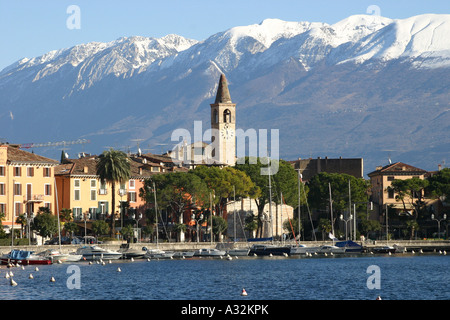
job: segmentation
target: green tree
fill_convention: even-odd
[[[125,239],[132,239],[134,233],[133,226],[129,224],[121,228],[120,232],[124,240]]]
[[[375,220],[369,220],[365,218],[362,218],[359,222],[359,232],[360,230],[361,234],[365,234],[367,239],[369,238],[369,233],[372,232],[380,231],[382,227],[379,221]]]
[[[103,220],[96,220],[92,222],[92,229],[93,233],[97,236],[101,235],[108,234],[110,230],[110,228],[107,223]]]
[[[426,187],[426,191],[432,196],[437,198],[442,196],[445,197],[450,197],[450,168],[444,168],[437,173],[428,178],[428,184]]]
[[[407,204],[411,205],[412,208],[414,208],[415,217],[416,221],[419,216],[419,210],[423,207],[424,203],[422,200],[422,192],[429,184],[428,180],[424,180],[417,177],[412,178],[404,180],[396,179],[392,181],[391,186],[386,189],[391,190],[396,193],[395,199],[402,202],[405,212],[408,212]]]
[[[151,180],[146,180],[143,187],[140,191],[140,196],[149,204],[154,204],[153,182],[156,188],[157,202],[158,208],[168,208],[172,214],[172,219],[179,224],[184,224],[183,220],[183,216],[186,211],[194,209],[198,206],[202,206],[209,201],[209,191],[205,182],[198,176],[190,172],[173,172],[165,174],[157,175],[153,176]],[[181,240],[181,235],[184,231],[180,230],[179,236]]]
[[[213,234],[217,236],[218,235],[220,235],[226,231],[228,226],[227,221],[223,218],[219,216],[213,216]]]
[[[103,152],[99,157],[99,161],[97,163],[96,172],[100,180],[111,184],[111,193],[112,199],[111,212],[111,236],[114,237],[115,233],[115,214],[116,210],[115,205],[115,200],[116,194],[115,187],[116,183],[124,183],[130,178],[131,172],[130,165],[130,161],[125,153],[121,151],[116,150],[112,149]]]
[[[263,231],[264,208],[267,203],[269,203],[269,176],[271,180],[271,188],[272,202],[280,204],[281,200],[280,194],[282,193],[283,197],[283,203],[290,205],[295,207],[298,203],[298,175],[294,168],[287,162],[283,160],[278,160],[278,171],[274,174],[270,175],[260,174],[262,173],[261,169],[267,168],[265,159],[248,158],[242,159],[235,165],[235,168],[244,172],[248,175],[255,185],[254,191],[254,195],[258,210],[258,220],[257,237],[262,237]]]
[[[58,228],[57,217],[47,210],[41,210],[41,207],[39,211],[35,217],[31,226],[32,230],[36,231],[40,236],[44,237],[50,237],[54,235],[54,234],[58,232]]]
[[[69,234],[71,234],[77,231],[78,231],[79,227],[78,226],[75,222],[71,221],[69,221],[64,223],[63,227],[66,233],[66,235]]]

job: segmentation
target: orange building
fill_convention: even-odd
[[[5,144],[0,146],[0,212],[5,213],[5,218],[1,224],[10,226],[13,220],[15,221],[18,216],[25,213],[36,214],[40,207],[48,207],[53,214],[56,210],[54,198],[55,196],[55,190],[54,167],[58,165],[58,161],[40,156],[20,149],[18,146]]]

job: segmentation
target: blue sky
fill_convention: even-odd
[[[35,57],[52,50],[70,47],[82,43],[93,41],[108,42],[124,36],[138,35],[152,37],[160,37],[172,33],[193,39],[202,40],[218,32],[223,31],[235,26],[258,23],[267,18],[276,18],[288,21],[308,21],[325,22],[331,24],[339,21],[351,15],[367,13],[367,8],[372,5],[378,6],[381,15],[389,18],[400,19],[424,13],[450,13],[450,1],[446,0],[419,1],[415,0],[366,1],[362,0],[318,0],[314,1],[290,0],[169,0],[162,1],[148,0],[109,1],[95,0],[86,1],[73,0],[0,0],[0,70],[23,57]],[[66,22],[71,15],[67,13],[67,8],[71,5],[77,5],[80,9],[80,29],[68,29]]]

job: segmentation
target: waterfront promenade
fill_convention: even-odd
[[[375,247],[390,246],[396,245],[406,249],[406,252],[418,252],[421,250],[425,253],[430,253],[444,251],[450,252],[450,240],[375,240],[362,242],[356,242],[363,245],[363,250],[369,251]],[[166,242],[157,244],[155,243],[141,242],[130,244],[130,248],[137,249],[141,249],[145,247],[148,249],[154,249],[158,248],[167,251],[193,251],[205,248],[217,248],[221,249],[244,248],[252,245],[254,243],[240,242],[186,242],[182,243],[178,242]],[[13,248],[38,252],[48,249],[59,249],[59,245],[25,245],[23,246],[16,246]],[[98,245],[103,248],[117,251],[124,242],[120,241],[109,241]],[[332,241],[301,241],[302,245],[313,247],[325,245],[333,245]],[[83,245],[78,244],[76,245],[61,245],[61,249],[62,253],[68,253],[76,251],[76,249]],[[0,249],[0,254],[8,253],[12,248],[9,246],[2,246]],[[295,245],[295,242],[284,243],[278,242],[274,242],[275,245]],[[271,242],[255,242],[258,244],[271,244]]]

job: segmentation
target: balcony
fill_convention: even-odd
[[[99,189],[98,192],[99,195],[107,195],[108,193],[107,189]]]
[[[24,202],[42,202],[44,199],[44,195],[42,194],[28,194],[24,196]]]

